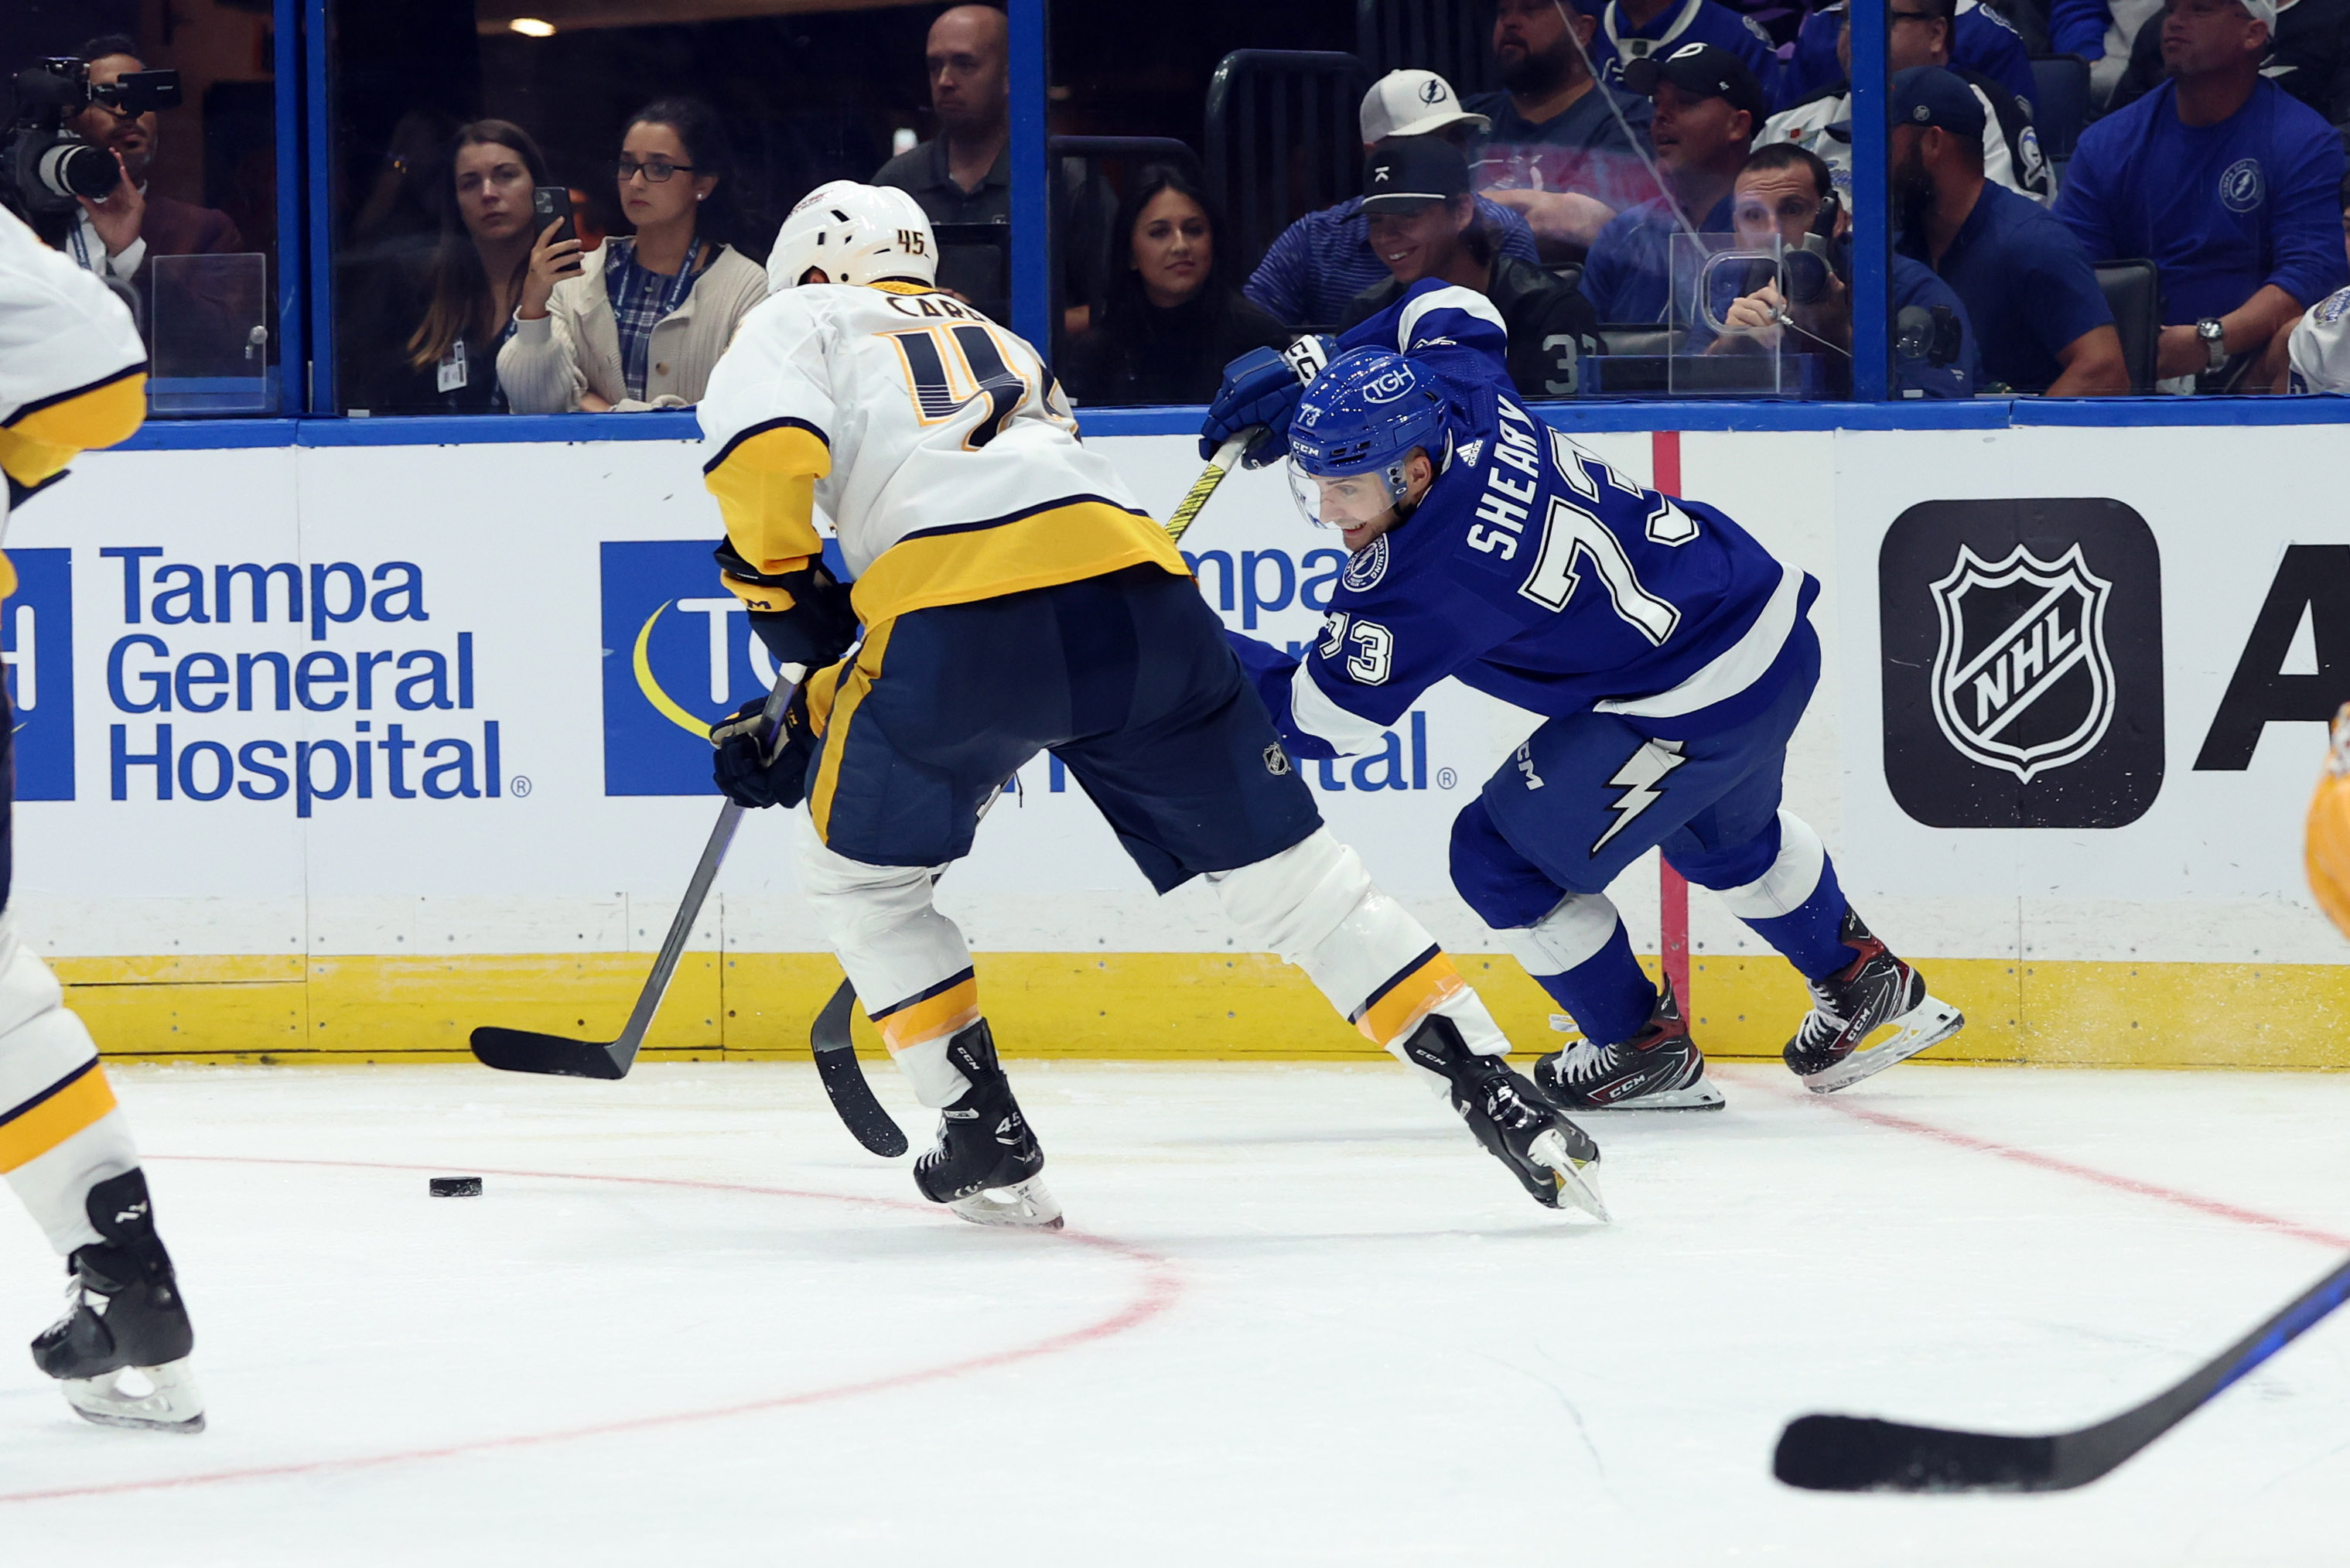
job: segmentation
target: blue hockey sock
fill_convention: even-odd
[[[1847,905],[1831,865],[1823,856],[1817,884],[1800,905],[1783,914],[1766,918],[1742,917],[1743,922],[1783,955],[1809,980],[1818,980],[1846,967],[1855,961],[1855,950],[1841,940],[1841,929]]]
[[[1586,1038],[1599,1044],[1616,1044],[1631,1039],[1646,1026],[1659,994],[1634,958],[1625,929],[1619,919],[1597,952],[1563,972],[1534,977],[1575,1022]]]

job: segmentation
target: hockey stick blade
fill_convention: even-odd
[[[1164,525],[1171,541],[1180,541],[1197,518],[1222,483],[1239,462],[1248,444],[1263,433],[1263,427],[1254,425],[1225,440]]]
[[[2044,1435],[2002,1435],[1920,1427],[1850,1416],[1810,1415],[1785,1427],[1774,1454],[1773,1474],[1787,1485],[1815,1490],[2030,1491],[2069,1490],[2109,1473],[2334,1310],[2350,1293],[2350,1262],[2346,1262],[2235,1345],[2155,1397],[2103,1422],[2073,1431]]]
[[[850,1027],[855,997],[852,984],[845,978],[811,1025],[810,1043],[825,1090],[842,1123],[866,1149],[887,1159],[905,1155],[910,1146],[906,1135],[874,1096],[854,1051]]]
[[[730,799],[722,808],[648,977],[619,1037],[608,1043],[584,1042],[550,1034],[490,1026],[476,1027],[469,1040],[473,1054],[486,1065],[502,1071],[612,1080],[626,1077],[650,1027],[681,957],[696,919],[738,828],[743,808]],[[795,684],[780,672],[763,707],[768,753]]]

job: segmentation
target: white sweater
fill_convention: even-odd
[[[767,297],[765,269],[725,245],[695,280],[683,304],[652,328],[643,401],[628,400],[617,329],[603,274],[611,247],[607,244],[586,254],[581,275],[556,285],[545,317],[521,320],[498,354],[496,373],[509,406],[517,414],[577,411],[584,392],[591,390],[622,410],[685,406],[700,401],[710,374],[743,317]]]

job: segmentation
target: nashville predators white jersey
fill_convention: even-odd
[[[815,285],[781,290],[744,319],[712,375],[698,413],[705,436],[705,482],[720,502],[733,548],[762,577],[794,571],[822,549],[812,514],[818,506],[833,519],[866,625],[910,611],[1068,582],[1147,563],[1183,574],[1181,557],[1103,459],[1085,449],[1057,387],[1029,344],[950,296],[919,285]],[[764,585],[728,576],[726,584],[754,607],[785,608]]]
[[[24,223],[0,209],[0,471],[5,473],[8,496],[19,499],[53,480],[83,450],[114,444],[134,432],[143,420],[146,354],[129,309],[100,280],[42,244]],[[0,594],[14,590],[15,573],[0,559]]]

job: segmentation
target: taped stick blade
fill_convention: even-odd
[[[811,1027],[810,1042],[825,1090],[842,1123],[866,1149],[887,1159],[905,1155],[910,1146],[906,1135],[874,1096],[854,1053],[850,1025],[855,998],[852,985],[844,979]]]
[[[2042,1490],[2061,1485],[2054,1476],[2054,1438],[1966,1432],[1847,1416],[1809,1415],[1787,1425],[1774,1452],[1773,1473],[1783,1483],[1807,1490],[1832,1491],[1894,1490],[1904,1491]]]
[[[630,1049],[623,1057],[617,1043],[581,1042],[550,1034],[491,1026],[474,1028],[469,1040],[472,1051],[485,1065],[503,1071],[616,1081],[626,1076],[636,1053]]]

